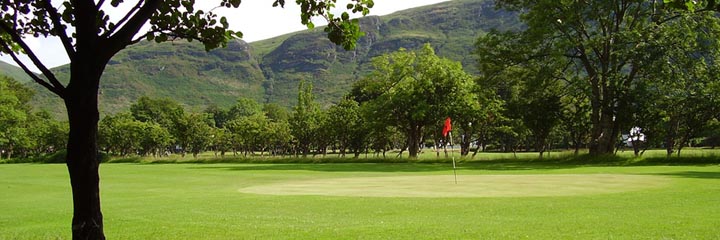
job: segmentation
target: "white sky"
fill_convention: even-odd
[[[270,38],[287,33],[307,29],[300,23],[299,8],[292,0],[286,0],[286,9],[272,7],[273,0],[244,0],[238,9],[216,9],[215,11],[218,15],[227,17],[232,30],[243,32],[243,40],[250,42]],[[27,38],[26,40],[33,50],[40,58],[46,66],[50,68],[70,63],[62,46],[57,39]],[[375,5],[371,10],[370,15],[386,15],[400,10],[443,2],[448,0],[374,0]],[[137,1],[126,1],[120,8],[108,11],[114,19],[119,19],[123,13]],[[197,9],[209,10],[219,3],[219,0],[212,1],[197,1]],[[16,65],[9,56],[3,55],[0,60]],[[337,5],[339,10],[344,10],[347,1],[340,0]],[[31,66],[34,71],[38,70],[24,57],[26,65]],[[54,5],[59,6],[61,1],[53,0]],[[316,26],[320,26],[325,24],[316,21]]]

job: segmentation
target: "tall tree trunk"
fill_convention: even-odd
[[[465,134],[463,135],[462,135],[460,147],[461,147],[461,156],[467,156],[469,153],[469,151],[471,140],[470,136],[473,134]],[[470,133],[472,132],[471,129],[464,129],[463,132],[466,133]]]
[[[99,167],[100,161],[98,153],[97,135],[99,116],[97,94],[99,74],[94,74],[83,71],[79,72],[73,70],[71,83],[68,87],[65,102],[68,114],[70,128],[66,159],[72,187],[74,209],[72,223],[72,231],[73,239],[105,239],[103,231],[103,217],[101,212],[99,184]]]
[[[667,157],[669,157],[673,154],[674,150],[676,136],[678,129],[679,125],[678,127],[679,122],[677,118],[673,116],[671,116],[666,126],[666,129],[667,133],[665,139],[665,145],[666,149]]]
[[[581,140],[578,139],[580,138],[574,137],[573,136],[574,154],[575,156],[579,155],[581,144]]]
[[[597,116],[593,112],[593,118],[597,117],[598,119],[593,119],[593,123],[590,148],[589,150],[590,154],[594,156],[608,154],[612,154],[615,149],[615,143],[619,132],[616,129],[616,122],[613,118],[615,117],[611,108],[612,107],[604,107],[601,114]]]
[[[539,140],[537,144],[536,142],[536,147],[535,147],[539,154],[539,159],[541,159],[542,161],[546,149],[545,146],[545,144],[540,142]]]
[[[408,133],[408,148],[409,158],[417,158],[419,150],[419,146],[422,132],[422,127],[413,125]]]

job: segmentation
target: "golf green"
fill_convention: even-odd
[[[383,177],[364,177],[321,179],[317,179],[301,181],[291,181],[240,188],[239,192],[248,193],[278,195],[314,195],[337,196],[376,197],[519,197],[566,196],[592,194],[615,193],[660,187],[668,184],[670,180],[666,177],[645,175],[615,174],[539,174],[537,175],[464,175],[458,176],[456,184],[454,175],[430,175]]]

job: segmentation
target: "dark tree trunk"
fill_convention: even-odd
[[[615,143],[618,135],[618,131],[616,131],[616,121],[613,119],[614,115],[612,109],[604,109],[601,116],[595,116],[600,118],[598,119],[594,119],[593,123],[590,148],[589,149],[589,153],[594,156],[614,153],[615,147]]]
[[[470,150],[470,145],[471,141],[469,136],[463,135],[460,146],[461,148],[461,156],[463,156],[463,157],[468,155]],[[466,133],[471,131],[465,131]]]
[[[98,82],[100,75],[85,71],[73,71],[71,78],[73,78],[67,89],[65,100],[69,120],[70,128],[66,159],[72,187],[74,209],[72,223],[72,231],[73,239],[105,239],[103,231],[103,217],[101,212],[99,184],[99,166],[100,162],[97,143],[97,133],[99,117],[97,96]]]
[[[674,150],[675,143],[677,131],[678,131],[678,125],[679,123],[676,117],[671,116],[666,126],[667,128],[667,133],[665,139],[665,145],[666,149],[667,157],[669,157],[673,154]]]
[[[580,148],[580,144],[576,142],[575,144],[574,142],[574,155],[577,155],[575,156],[579,155]]]
[[[420,140],[421,142],[422,127],[418,126],[411,126],[411,128],[409,132],[408,133],[408,148],[409,158],[418,158]]]
[[[473,153],[472,157],[470,158],[474,158],[477,154],[481,147],[482,146],[478,146],[478,149],[477,147]]]
[[[546,150],[546,147],[545,140],[547,137],[547,136],[542,134],[538,134],[535,144],[535,150],[539,152],[539,159],[543,159],[543,155]]]

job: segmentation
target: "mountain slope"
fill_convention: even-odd
[[[230,106],[240,95],[261,101],[264,95],[263,81],[264,77],[252,53],[250,46],[245,42],[238,40],[229,43],[227,48],[206,52],[198,42],[189,43],[184,41],[170,42],[160,44],[148,42],[144,42],[120,52],[109,63],[101,80],[99,100],[102,113],[114,113],[125,110],[141,96],[150,96],[156,98],[168,98],[178,101],[191,111],[201,111],[208,105]],[[33,86],[41,93],[34,100],[35,105],[47,110],[62,118],[65,115],[61,100],[37,86]],[[61,81],[66,82],[69,78],[69,68],[64,66],[53,70]]]
[[[0,75],[3,75],[14,79],[19,82],[23,83],[32,81],[32,79],[20,68],[4,62],[0,61]]]
[[[372,16],[361,19],[361,28],[367,35],[360,39],[355,51],[346,51],[330,43],[321,31],[309,31],[298,33],[286,38],[275,50],[269,52],[260,62],[267,77],[270,91],[266,92],[268,101],[291,106],[295,101],[297,83],[302,79],[313,81],[319,102],[326,104],[337,101],[349,90],[351,84],[368,73],[370,59],[377,56],[403,48],[415,49],[426,43],[431,43],[438,55],[462,62],[466,70],[476,74],[474,51],[474,43],[479,36],[490,29],[511,29],[520,27],[516,14],[496,10],[493,1],[461,0],[447,2],[403,11],[382,17]],[[266,42],[257,42],[250,45],[262,45]]]
[[[124,110],[140,96],[163,97],[174,99],[194,111],[199,111],[211,104],[227,108],[239,97],[249,97],[262,102],[275,102],[288,107],[295,104],[299,80],[312,81],[318,101],[325,106],[337,101],[346,93],[354,82],[368,73],[370,58],[402,48],[414,49],[426,43],[432,43],[438,55],[461,61],[468,72],[475,72],[474,44],[477,37],[492,28],[503,29],[517,28],[520,24],[515,14],[496,10],[491,0],[455,0],[434,5],[411,9],[380,17],[372,16],[361,19],[361,29],[367,34],[359,40],[356,50],[346,51],[327,40],[321,28],[293,33],[248,44],[242,41],[232,42],[227,48],[205,52],[199,43],[176,42],[159,44],[147,42],[130,47],[116,55],[106,69],[101,82],[101,112],[112,113]],[[60,101],[42,89],[34,103],[63,117]],[[68,69],[66,65],[55,70],[60,78],[68,78]]]

